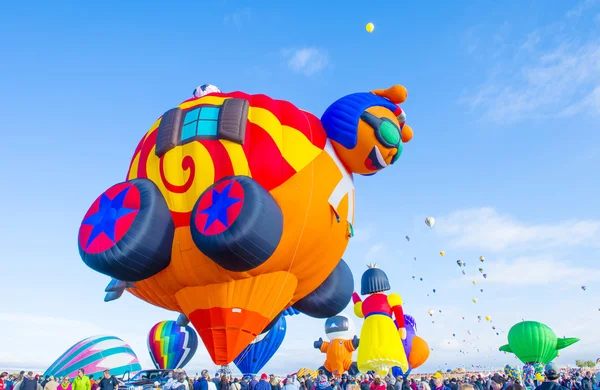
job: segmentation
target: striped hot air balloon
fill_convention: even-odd
[[[178,326],[175,321],[163,321],[154,325],[150,331],[148,337],[148,348],[152,361],[157,369],[175,369],[182,368],[193,358],[198,346],[198,337],[194,329],[189,326]]]
[[[61,355],[45,372],[44,376],[62,377],[67,376],[73,378],[77,375],[78,369],[84,368],[86,375],[101,376],[104,369],[109,369],[113,375],[119,376],[129,372],[132,374],[141,370],[141,366],[136,355],[129,345],[122,340],[114,336],[95,336],[84,339],[74,345]]]

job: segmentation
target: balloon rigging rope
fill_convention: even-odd
[[[276,300],[277,303],[281,295],[288,278],[300,245],[301,240],[306,227],[312,201],[313,196],[314,182],[315,166],[314,159],[311,163],[311,189],[308,201],[308,208],[305,217],[294,251],[291,261],[280,290]],[[251,348],[246,347],[245,351],[239,360],[240,363],[244,361]],[[269,314],[269,319],[273,312],[273,306]],[[326,153],[324,149],[322,152]]]

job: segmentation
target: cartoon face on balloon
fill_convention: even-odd
[[[371,175],[395,163],[401,154],[404,142],[409,142],[413,134],[412,129],[405,124],[406,114],[396,105],[405,101],[407,94],[406,89],[401,86],[395,86],[386,90],[377,90],[368,95],[362,94],[356,94],[355,99],[349,99],[342,103],[356,108],[354,115],[357,125],[351,133],[336,125],[339,118],[328,117],[327,111],[322,118],[325,129],[336,128],[337,135],[329,135],[332,139],[332,146],[346,167],[352,172],[365,175]]]
[[[353,321],[350,317],[343,313],[339,313],[341,314],[334,316],[327,319],[325,325],[325,331],[327,338],[331,341],[337,339],[344,339],[349,340],[353,338],[356,334],[355,326]]]

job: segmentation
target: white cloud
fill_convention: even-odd
[[[587,283],[600,281],[600,269],[586,268],[577,266],[564,261],[560,261],[549,255],[541,255],[533,257],[519,257],[513,261],[497,260],[486,266],[486,271],[488,275],[486,283],[492,283],[508,285],[535,286],[546,285],[557,283],[562,286],[581,286]]]
[[[503,215],[491,207],[480,208],[456,211],[447,216],[439,218],[436,224],[437,231],[449,238],[451,246],[461,249],[478,249],[486,251],[499,251],[507,249],[519,249],[526,248],[532,250],[539,247],[548,248],[563,246],[588,245],[597,246],[600,242],[600,221],[594,220],[574,220],[543,224],[527,223],[519,221],[508,215]]]
[[[242,8],[224,16],[224,23],[227,25],[232,25],[236,27],[236,28],[240,28],[244,22],[251,20],[251,12],[250,8]]]
[[[283,50],[283,55],[287,60],[288,67],[293,70],[304,74],[308,76],[312,75],[321,71],[329,64],[328,54],[322,50],[315,48],[307,47],[305,48],[297,49],[293,50],[289,49]]]
[[[556,23],[527,34],[520,45],[502,47],[511,48],[513,52],[505,52],[502,57],[502,73],[489,76],[487,81],[480,85],[461,101],[474,109],[482,110],[486,118],[493,121],[516,122],[524,118],[537,119],[564,117],[582,114],[591,115],[600,115],[600,42],[599,38],[581,39],[584,35],[576,33],[567,36],[567,30],[562,23]],[[568,13],[570,18],[588,14],[590,8],[599,1],[585,1]],[[548,41],[543,51],[539,49],[541,41]],[[491,46],[497,40],[494,36],[490,41]]]
[[[581,16],[584,12],[597,5],[600,2],[597,0],[584,0],[576,6],[568,11],[566,14],[567,19],[568,18],[575,18]]]
[[[527,40],[521,45],[521,49],[526,50],[531,50],[537,46],[541,41],[541,36],[539,31],[535,31],[533,32],[528,34]]]

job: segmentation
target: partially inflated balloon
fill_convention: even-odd
[[[267,332],[260,335],[234,359],[234,363],[241,372],[245,375],[254,375],[260,372],[260,371],[273,356],[276,352],[285,338],[287,326],[285,317],[281,316],[275,325]]]
[[[366,27],[366,31],[369,33],[373,32],[374,28],[374,24],[372,23],[367,23]]]
[[[148,348],[152,361],[157,369],[177,369],[182,368],[193,358],[198,346],[198,337],[194,329],[189,326],[178,326],[175,321],[162,321],[153,326],[148,336]]]
[[[559,350],[567,347],[579,341],[579,338],[557,338],[556,334],[546,325],[538,322],[530,321],[526,321],[515,324],[510,330],[508,334],[508,344],[500,347],[500,351],[514,353],[524,364],[533,363],[540,363],[545,364],[553,360],[557,355]]]
[[[127,372],[133,373],[141,370],[141,366],[136,355],[128,344],[116,337],[112,336],[95,336],[83,340],[75,344],[59,357],[48,369],[43,376],[66,377],[75,378],[79,369],[84,369],[87,376],[92,375],[99,377],[105,369],[109,369],[112,374],[119,376]]]

